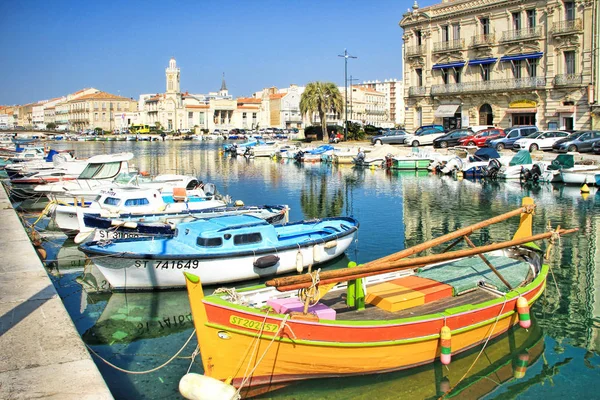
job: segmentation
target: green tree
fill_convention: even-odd
[[[307,84],[300,101],[300,113],[309,117],[311,121],[314,114],[318,113],[323,134],[323,139],[326,143],[328,139],[326,113],[331,112],[341,114],[343,107],[343,100],[340,91],[334,83],[328,82],[311,82]]]
[[[56,124],[52,122],[51,122],[47,124],[46,127],[47,130],[52,130],[56,129]]]
[[[156,130],[160,130],[161,126],[161,123],[158,121],[157,120],[154,124],[156,128]]]

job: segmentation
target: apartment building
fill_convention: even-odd
[[[439,123],[450,129],[462,126],[491,124],[506,128],[514,125],[535,124],[542,129],[587,129],[591,127],[590,105],[593,101],[592,62],[595,24],[592,18],[597,1],[589,0],[578,1],[552,0],[545,2],[530,0],[446,0],[439,4],[422,8],[415,3],[412,10],[403,15],[399,25],[403,30],[405,99],[406,105],[406,127],[410,130],[424,124]]]
[[[114,122],[114,116],[120,114],[137,110],[137,103],[135,100],[103,92],[98,92],[77,97],[66,101],[68,105],[68,118],[70,129],[74,130],[93,129],[99,127],[106,131],[111,131],[115,129]]]
[[[371,125],[379,127],[393,127],[390,117],[390,112],[387,103],[385,93],[379,92],[372,88],[359,85],[354,85],[349,88],[348,99],[348,120],[357,123],[364,125]],[[341,87],[340,92],[345,99],[345,88]],[[345,118],[345,111],[342,111],[342,118]],[[343,126],[343,120],[340,124]]]
[[[388,122],[396,126],[403,126],[405,118],[404,115],[404,85],[402,80],[394,79],[386,79],[382,81],[374,80],[364,81],[356,85],[369,88],[385,94],[385,99],[388,118]]]

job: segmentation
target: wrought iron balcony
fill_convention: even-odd
[[[453,40],[445,41],[434,43],[433,52],[443,52],[448,51],[461,50],[465,47],[465,43],[464,39],[457,39]]]
[[[424,86],[413,86],[409,87],[409,96],[425,96],[427,93],[426,89],[428,89]]]
[[[579,86],[583,83],[583,78],[581,74],[563,74],[561,75],[556,75],[554,78],[554,85],[557,86]]]
[[[545,85],[545,77],[526,77],[528,78],[508,79],[485,81],[465,82],[442,85],[433,85],[431,88],[431,95],[462,93],[486,92],[507,90],[522,89],[528,89],[543,88]]]
[[[583,24],[581,18],[576,18],[572,20],[564,20],[553,24],[551,31],[553,35],[558,35],[571,33],[583,30]]]
[[[472,42],[471,46],[474,47],[481,47],[490,46],[494,45],[495,41],[495,34],[491,33],[493,34],[487,34],[477,35],[472,38]]]
[[[505,31],[503,32],[501,40],[504,42],[512,41],[525,40],[537,39],[541,37],[542,33],[541,27],[536,27],[517,30]]]
[[[425,53],[425,45],[418,45],[414,46],[407,46],[405,50],[406,56],[413,56],[420,55]]]

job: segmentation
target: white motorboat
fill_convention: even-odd
[[[89,214],[109,218],[129,218],[136,215],[167,215],[213,208],[226,207],[227,203],[215,190],[207,195],[202,189],[198,188],[190,190],[183,188],[175,188],[170,192],[160,192],[156,189],[140,188],[128,188],[112,188],[101,190],[96,199],[88,207],[77,204],[70,205],[62,204],[55,204],[51,207],[50,214],[59,228],[73,234],[84,231],[83,214]]]

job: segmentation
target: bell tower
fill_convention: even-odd
[[[174,57],[172,57],[169,62],[169,66],[165,69],[166,77],[166,93],[180,93],[180,69],[176,65],[176,61]]]

